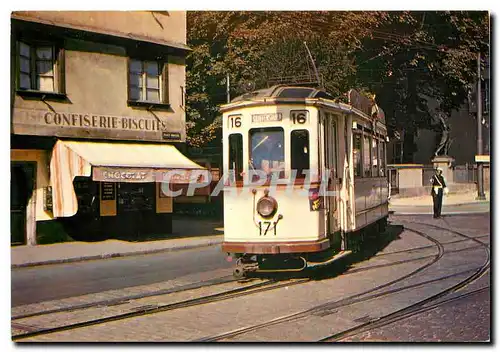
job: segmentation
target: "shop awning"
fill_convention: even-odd
[[[162,182],[166,172],[178,170],[205,170],[205,168],[195,163],[178,151],[174,146],[163,144],[129,143],[116,143],[69,141],[63,141],[59,140],[54,147],[50,163],[50,177],[52,189],[53,211],[54,217],[64,217],[73,216],[78,211],[77,200],[73,186],[73,181],[76,176],[92,177],[93,181],[114,182]]]

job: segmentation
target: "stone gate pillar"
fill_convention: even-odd
[[[443,172],[443,175],[447,184],[453,184],[454,182],[453,174],[453,170],[451,166],[453,161],[455,160],[454,158],[447,156],[436,156],[432,161],[434,169],[438,168],[438,167],[442,168]]]

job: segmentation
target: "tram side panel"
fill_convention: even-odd
[[[354,188],[356,212],[356,231],[370,224],[374,223],[388,214],[388,207],[387,200],[388,192],[385,178],[378,177],[374,178],[360,178],[356,179]]]

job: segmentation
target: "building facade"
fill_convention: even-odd
[[[134,234],[171,232],[172,198],[166,197],[160,186],[162,174],[171,169],[197,169],[201,167],[182,155],[176,148],[185,144],[185,58],[190,49],[186,45],[186,12],[98,12],[30,11],[11,14],[11,243],[37,244],[37,225],[48,222],[60,222],[73,238],[90,240],[102,238],[111,232],[128,232]]]

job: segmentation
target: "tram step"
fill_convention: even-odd
[[[312,268],[322,266],[327,265],[346,256],[351,254],[352,252],[351,250],[347,250],[345,251],[341,251],[331,258],[323,262],[308,262],[307,266],[308,268]]]

